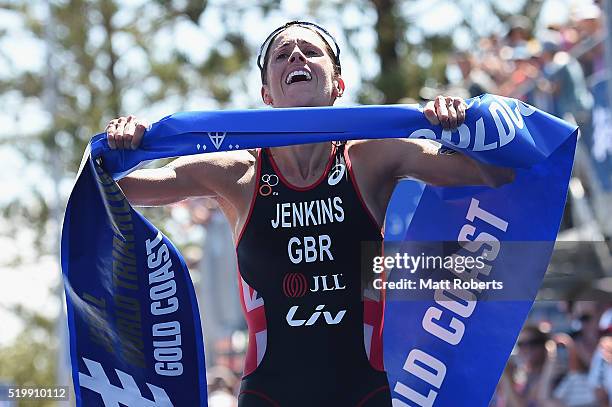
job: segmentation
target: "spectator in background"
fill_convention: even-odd
[[[509,361],[500,381],[492,406],[497,407],[598,407],[593,386],[589,381],[586,368],[579,362],[574,341],[568,334],[557,334],[552,339],[536,325],[527,324],[523,329],[517,342],[518,350],[518,357]]]
[[[514,16],[508,20],[510,29],[506,35],[506,44],[511,47],[516,47],[522,45],[528,41],[531,37],[531,23],[529,19],[525,16]]]
[[[207,370],[208,402],[209,407],[237,407],[237,403],[238,401],[235,395],[238,384],[237,378],[229,368],[218,365]]]
[[[534,57],[533,42],[520,45],[510,49],[507,47],[501,50],[502,56],[506,58],[508,63],[512,64],[513,68],[512,72],[508,79],[503,83],[499,85],[498,91],[500,95],[507,96],[516,97],[533,104],[533,100],[528,99],[526,92],[540,74],[540,70],[537,61]]]
[[[518,88],[514,91],[513,96],[524,95],[524,99],[529,103],[543,110],[554,114],[555,106],[555,91],[554,82],[544,73],[543,68],[544,62],[541,57],[543,53],[542,50],[542,45],[539,41],[535,40],[531,42],[530,54],[531,56],[530,62],[537,71],[537,76],[528,79]]]
[[[500,383],[501,396],[498,405],[510,407],[541,407],[542,405],[538,403],[539,393],[539,387],[547,353],[545,345],[549,338],[537,325],[526,324],[520,334],[517,342],[518,350],[518,357],[516,361],[516,372],[512,369],[507,368],[503,374]]]
[[[480,68],[493,79],[496,84],[501,82],[511,74],[511,70],[506,62],[500,56],[500,52],[501,46],[499,38],[494,34],[488,37],[483,38],[479,41],[478,48],[479,50],[478,55]]]
[[[583,369],[588,369],[599,342],[600,335],[598,322],[601,314],[598,304],[594,301],[577,301],[572,304],[571,311],[573,334],[578,361]]]
[[[589,380],[596,389],[596,393],[601,407],[608,407],[612,406],[612,308],[604,312],[599,322],[599,327],[601,331],[601,337],[598,348],[594,355],[589,374]]]
[[[545,83],[546,91],[550,93],[552,103],[544,109],[560,118],[576,122],[580,125],[590,122],[590,111],[593,106],[593,100],[586,83],[584,73],[578,61],[568,53],[561,50],[562,37],[558,33],[550,31],[542,36],[541,49],[538,55],[538,60],[541,71],[540,75],[536,82],[536,86],[540,87],[541,83]]]
[[[598,407],[594,389],[588,378],[588,368],[580,362],[574,341],[568,334],[562,333],[556,335],[546,343],[547,357],[542,372],[542,376],[538,388],[538,406],[545,407]]]
[[[494,93],[496,85],[492,78],[483,70],[478,65],[474,57],[470,54],[466,52],[457,52],[454,57],[454,61],[461,72],[462,80],[458,85],[467,91],[470,97],[478,96],[484,93]]]
[[[558,34],[560,39],[560,50],[565,51],[570,51],[580,40],[578,32],[574,25],[562,25],[552,24],[547,27],[547,31],[554,32]]]
[[[597,42],[601,37],[603,33],[602,15],[600,7],[589,0],[585,0],[578,3],[577,7],[573,10],[571,18],[573,26],[576,28],[578,35],[578,41],[588,47]],[[592,75],[605,69],[604,52],[603,42],[601,42],[579,58],[587,77]]]

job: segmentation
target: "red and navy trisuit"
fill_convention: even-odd
[[[239,399],[240,407],[275,406],[290,407],[391,406],[387,377],[383,369],[382,338],[384,295],[362,295],[361,263],[362,242],[382,242],[381,231],[365,204],[356,185],[348,155],[343,144],[333,146],[327,166],[321,178],[308,187],[294,187],[282,176],[269,150],[264,148],[257,153],[257,181],[249,215],[237,243],[240,295],[249,330],[249,341]]]

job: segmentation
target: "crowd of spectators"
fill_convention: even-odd
[[[533,318],[524,326],[519,336],[516,347],[507,364],[489,407],[612,407],[612,301],[606,304],[592,301],[577,301],[575,302],[559,302],[554,325],[549,320]],[[237,407],[237,395],[240,385],[239,373],[222,364],[207,369],[209,407]]]
[[[516,351],[509,360],[490,405],[492,407],[612,407],[612,303],[604,304],[591,301],[578,301],[571,303],[558,303],[566,308],[558,311],[566,318],[555,326],[548,321],[531,320],[523,327],[517,342]]]
[[[464,96],[473,97],[486,92],[520,99],[554,115],[581,124],[586,124],[590,121],[593,102],[589,81],[595,81],[605,72],[603,35],[602,11],[597,3],[586,0],[572,10],[570,22],[564,25],[552,25],[535,31],[530,20],[524,16],[514,16],[508,22],[508,32],[503,36],[495,34],[481,39],[472,52],[457,52],[449,59],[449,65],[455,65],[460,72],[460,80],[455,83],[453,89],[457,88],[466,92]]]
[[[598,154],[610,154],[604,146],[611,142],[612,133],[596,134],[598,114],[594,109],[598,98],[607,97],[606,93],[597,93],[598,85],[607,80],[604,46],[605,29],[601,4],[595,1],[585,0],[576,3],[566,24],[534,29],[532,21],[525,16],[515,16],[508,21],[508,31],[502,36],[494,35],[481,39],[471,52],[456,52],[448,61],[460,74],[449,92],[464,92],[463,96],[470,97],[488,93],[517,98],[580,126],[583,135],[591,143],[587,148],[595,160]],[[491,402],[491,407],[612,407],[612,303],[577,301],[556,303],[555,318],[546,320],[532,315],[524,327]],[[582,180],[586,187],[593,180]]]

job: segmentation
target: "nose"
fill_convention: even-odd
[[[306,61],[304,54],[303,54],[298,46],[296,46],[291,53],[289,60],[290,63],[292,63],[296,61],[297,60],[304,62]]]

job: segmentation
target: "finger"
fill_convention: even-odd
[[[438,96],[435,102],[437,117],[441,124],[444,129],[449,129],[449,113],[446,104],[446,100],[443,96]]]
[[[116,132],[116,122],[115,120],[111,120],[107,126],[106,130],[107,136],[107,140],[108,144],[111,149],[116,149],[116,145],[114,137]]]
[[[560,333],[553,336],[553,340],[558,343],[565,345],[567,347],[573,346],[573,342],[572,338],[568,335],[564,333]]]
[[[453,99],[449,97],[449,98],[446,99],[446,103],[448,112],[449,130],[453,130],[452,131],[456,130],[457,126],[457,112],[454,106]]]
[[[136,124],[137,124],[135,117],[131,116],[128,116],[127,121],[125,125],[124,132],[124,139],[123,137],[124,148],[128,149],[131,148],[136,128]]]
[[[457,125],[460,126],[465,122],[466,114],[466,105],[464,101],[460,98],[456,98],[454,101],[454,105],[457,112]]]
[[[124,133],[126,121],[126,117],[120,117],[118,120],[117,125],[117,129],[115,135],[115,142],[117,146],[117,148],[122,149],[124,149]]]
[[[116,127],[117,119],[113,119],[109,121],[106,127],[106,130],[113,129]]]
[[[423,112],[425,116],[432,125],[438,125],[441,123],[438,119],[436,114],[434,101],[431,101],[426,104],[424,110],[423,108]]]
[[[132,139],[131,148],[134,149],[138,148],[140,146],[142,138],[146,129],[148,128],[148,124],[141,122],[136,122],[136,126],[133,138]]]

